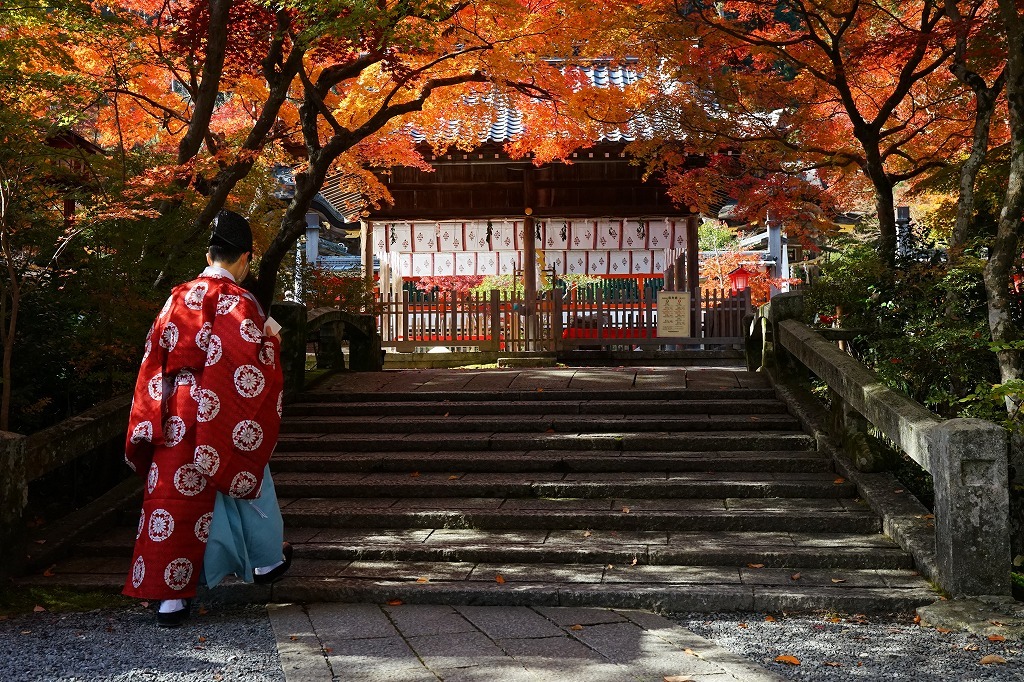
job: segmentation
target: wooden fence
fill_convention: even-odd
[[[387,295],[381,301],[380,327],[383,345],[404,353],[431,347],[474,348],[487,351],[510,351],[617,348],[625,347],[660,348],[715,346],[740,346],[743,340],[742,319],[752,311],[748,290],[732,296],[728,291],[704,290],[691,298],[691,333],[687,336],[659,337],[657,295],[646,292],[639,296],[624,293],[609,296],[600,291],[584,292],[575,290],[554,296],[547,295],[534,302],[532,312],[520,293],[493,291],[476,293],[439,292],[433,296]]]

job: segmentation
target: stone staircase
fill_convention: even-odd
[[[824,609],[848,612],[904,611],[937,598],[913,567],[913,558],[880,532],[880,518],[858,499],[856,488],[838,476],[760,374],[722,369],[556,368],[527,370],[431,370],[341,375],[288,406],[272,468],[295,559],[290,575],[270,589],[236,584],[215,591],[227,599],[529,605],[584,605],[686,611],[756,610],[769,612]],[[74,556],[25,583],[118,588],[127,570],[137,511],[129,509],[121,525],[78,548]]]

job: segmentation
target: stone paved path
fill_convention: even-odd
[[[666,679],[696,682],[767,682],[783,679],[659,616],[644,611],[574,608],[343,604],[287,605],[268,606],[286,682],[537,682],[661,682]]]

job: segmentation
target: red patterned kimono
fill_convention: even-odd
[[[278,358],[279,344],[276,338],[263,336],[265,316],[255,299],[219,268],[208,268],[199,278],[175,288],[150,331],[136,387],[129,425],[125,460],[147,482],[131,570],[123,594],[146,599],[177,599],[194,597],[213,513],[216,490],[232,497],[250,499],[259,496],[263,472],[277,441],[282,403],[282,375]]]

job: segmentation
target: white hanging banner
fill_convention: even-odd
[[[464,250],[477,252],[490,250],[490,246],[487,240],[487,228],[485,222],[473,221],[465,225],[464,236]]]
[[[569,249],[574,250],[580,249],[585,250],[593,249],[595,246],[595,237],[597,230],[595,226],[595,221],[588,220],[584,221],[576,221],[571,225],[569,238]]]
[[[631,252],[627,251],[610,251],[606,274],[619,275],[630,274]]]
[[[425,277],[433,275],[433,258],[434,254],[426,253],[414,253],[412,267],[413,271],[412,275],[418,277]]]
[[[455,253],[455,272],[456,276],[468,276],[477,274],[477,262],[478,254],[474,252]]]
[[[621,225],[619,220],[605,220],[599,221],[596,236],[596,247],[598,250],[607,249],[617,249],[621,247],[621,240],[622,232]]]
[[[520,265],[520,253],[517,251],[502,251],[498,253],[498,260],[499,274],[506,275],[513,275]]]
[[[383,260],[383,256],[388,252],[389,224],[383,223],[378,223],[374,225],[373,238],[373,243],[374,255]]]
[[[434,255],[434,259],[433,276],[453,276],[455,273],[455,253],[439,253]]]
[[[476,254],[476,274],[485,276],[498,274],[498,254],[494,252],[485,252]]]
[[[660,249],[671,248],[672,240],[672,230],[670,225],[666,221],[660,220],[655,221],[649,221],[647,233],[647,244],[649,249]]]
[[[652,252],[653,258],[653,267],[652,274],[663,275],[666,269],[667,260],[665,250],[657,250]]]
[[[566,274],[587,274],[587,251],[568,251],[566,254]]]
[[[438,242],[439,250],[445,252],[459,252],[463,251],[463,224],[460,222],[443,222],[438,225]]]
[[[433,252],[437,250],[437,223],[416,223],[413,228],[414,242],[414,251],[419,252]]]
[[[545,227],[543,232],[544,240],[544,244],[543,248],[547,250],[554,250],[563,251],[568,248],[569,240],[569,234],[572,229],[572,226],[569,221],[561,219],[548,219],[545,223]]]
[[[518,249],[518,238],[516,233],[518,228],[518,224],[513,222],[504,222],[496,221],[492,223],[490,246],[491,251],[512,251]]]
[[[562,275],[566,274],[566,251],[545,251],[546,264],[548,268],[553,268],[554,273],[557,275]]]
[[[673,241],[669,248],[680,249],[685,249],[686,245],[687,225],[686,220],[682,220],[678,221],[672,221],[673,227]]]
[[[654,255],[652,251],[644,251],[636,251],[632,252],[632,274],[653,274]]]
[[[401,277],[413,277],[413,254],[409,253],[397,254],[398,270]]]
[[[597,250],[591,251],[588,255],[588,268],[587,273],[591,275],[604,275],[609,273],[609,252]]]
[[[409,252],[413,250],[412,234],[412,230],[410,225],[406,223],[392,224],[389,230],[387,250],[390,252]]]
[[[622,248],[632,250],[641,250],[647,248],[648,239],[647,234],[648,230],[646,221],[638,219],[630,219],[624,221],[622,241]]]

